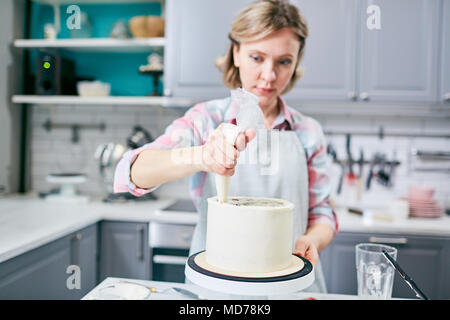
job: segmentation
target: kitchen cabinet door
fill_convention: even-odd
[[[150,280],[151,271],[150,254],[150,250],[148,242],[148,223],[123,222],[101,221],[101,228],[100,259],[100,274],[99,281],[103,281],[106,277],[122,277],[129,278]]]
[[[450,299],[450,283],[448,266],[450,262],[450,238],[440,237],[412,235],[372,234],[342,232],[337,235],[329,247],[320,253],[321,261],[324,270],[328,293],[357,294],[357,286],[355,252],[355,246],[360,243],[381,243],[396,247],[398,251],[397,260],[400,265],[430,299]],[[413,292],[396,271],[394,278],[394,283],[392,296],[400,298],[416,298]]]
[[[96,286],[98,282],[98,262],[99,258],[98,251],[98,223],[71,235],[70,240],[71,259],[70,264],[80,266],[80,290],[74,289],[69,291],[71,294],[70,299],[80,299],[84,296]]]
[[[357,294],[357,283],[355,257],[355,246],[357,243],[366,242],[367,237],[341,232],[339,232],[328,247],[320,253],[320,257],[326,283],[328,293],[350,294],[351,295]]]
[[[440,95],[439,100],[450,104],[450,0],[443,0],[442,9],[442,13],[443,17],[442,22],[441,51],[440,84]]]
[[[397,260],[402,268],[415,282],[430,299],[450,299],[450,287],[446,287],[441,284],[448,282],[448,274],[447,270],[449,265],[450,259],[448,248],[450,240],[445,238],[426,236],[406,236],[407,244],[396,246],[398,250]],[[392,297],[416,298],[415,294],[396,272],[393,290]]]
[[[439,0],[367,0],[361,2],[360,15],[361,20],[360,45],[360,87],[359,98],[363,100],[384,101],[416,101],[431,102],[436,100],[438,75],[439,21]],[[367,22],[372,16],[376,15],[375,11],[366,12],[369,5],[378,5],[380,16],[380,29],[370,29]]]
[[[95,224],[45,245],[6,261],[0,264],[0,299],[80,299],[96,286],[96,267],[97,225]],[[67,273],[68,267],[75,264],[79,266],[80,288],[72,287],[67,285],[68,279],[76,273]]]
[[[288,102],[308,99],[321,99],[346,100],[353,99],[356,95],[356,54],[357,16],[357,1],[353,0],[301,0],[291,2],[296,4],[308,23],[309,35],[306,41],[305,55],[300,65],[304,68],[304,76],[297,82],[295,86],[285,97]]]
[[[225,86],[222,80],[222,73],[215,67],[214,62],[216,58],[225,54],[230,44],[228,34],[231,30],[231,24],[233,19],[241,9],[247,5],[251,0],[212,1],[208,0],[166,0],[166,36],[167,42],[164,57],[164,77],[165,95],[187,97],[205,100],[225,97],[229,95],[229,91]]]

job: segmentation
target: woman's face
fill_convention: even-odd
[[[290,81],[294,71],[300,46],[300,42],[295,34],[288,28],[284,28],[275,32],[260,40],[246,42],[242,42],[238,47],[234,45],[234,60],[235,66],[239,68],[242,87],[246,90],[253,93],[259,97],[259,104],[262,110],[272,106],[277,102],[277,98]]]

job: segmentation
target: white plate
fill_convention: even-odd
[[[138,284],[124,283],[115,283],[106,286],[102,288],[99,288],[96,298],[102,300],[145,300],[149,298],[151,293],[150,289],[144,286]]]

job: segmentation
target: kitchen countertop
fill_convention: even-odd
[[[13,195],[0,198],[0,263],[92,224],[103,220],[145,222],[157,222],[194,225],[198,218],[196,213],[160,213],[159,210],[175,202],[176,198],[160,196],[157,200],[117,203],[105,203],[99,200],[94,200],[84,204],[66,204],[50,203],[32,194],[27,195]],[[338,209],[337,213],[339,222],[339,232],[391,233],[395,234],[445,236],[450,236],[450,215],[431,219],[417,218],[410,218],[401,222],[394,222],[378,219],[369,219],[356,215],[348,213],[346,209]]]
[[[133,222],[166,221],[161,215],[155,214],[155,210],[166,207],[175,201],[175,199],[161,197],[155,200],[136,202],[114,203],[105,203],[99,200],[81,204],[73,204],[51,203],[32,195],[14,195],[0,198],[0,263],[33,249],[102,220],[132,221]],[[168,222],[173,221],[174,217],[168,217]]]
[[[188,296],[169,289],[173,287],[186,289],[193,293],[198,295],[202,299],[226,300],[233,299],[245,299],[245,296],[232,296],[210,291],[202,288],[194,284],[178,283],[132,279],[108,277],[94,288],[81,299],[84,300],[91,300],[114,299],[110,296],[102,297],[102,290],[103,288],[123,282],[137,284],[145,286],[149,288],[153,288],[157,289],[156,293],[152,293],[146,300],[196,300],[194,297]],[[330,294],[303,292],[294,292],[296,293],[273,296],[263,297],[272,300],[298,300],[312,298],[319,300],[358,300],[362,299],[356,295]],[[120,294],[123,299],[127,298],[126,293]],[[398,298],[394,298],[394,300],[399,300]]]

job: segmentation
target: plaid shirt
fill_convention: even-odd
[[[229,97],[197,104],[188,110],[183,117],[176,119],[166,128],[165,133],[152,142],[136,149],[127,151],[118,164],[115,171],[114,186],[114,192],[129,192],[136,196],[141,196],[158,188],[158,186],[148,189],[139,188],[130,180],[130,167],[141,151],[149,148],[168,149],[203,145],[207,141],[210,134],[223,122],[236,124],[236,105]],[[272,129],[285,130],[294,130],[304,148],[307,161],[309,185],[309,206],[308,227],[318,223],[330,225],[336,234],[338,230],[338,223],[336,214],[330,205],[329,200],[331,188],[328,170],[325,138],[320,124],[315,120],[286,105],[283,99],[279,98],[281,112],[273,123]],[[201,171],[190,176],[189,191],[196,208],[201,198],[207,172]]]

